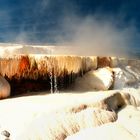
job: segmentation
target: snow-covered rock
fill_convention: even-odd
[[[132,87],[137,88],[139,86],[140,78],[140,72],[137,68],[133,68],[130,66],[124,66],[126,67],[118,68],[113,68],[114,76],[114,89],[121,89],[127,87]]]
[[[93,70],[88,72],[82,77],[77,78],[74,85],[74,90],[83,91],[88,91],[103,90],[107,90],[112,86],[113,82],[113,74],[111,69],[107,67],[105,68],[100,68],[96,70]]]

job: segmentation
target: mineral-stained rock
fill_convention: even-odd
[[[76,100],[77,102],[69,106],[69,109],[68,108],[66,109],[65,107],[65,111],[68,110],[71,110],[73,112],[78,112],[82,110],[87,108],[88,107],[96,107],[107,110],[112,110],[117,111],[121,108],[126,105],[132,105],[138,107],[140,106],[140,97],[139,92],[133,91],[132,93],[130,89],[130,93],[129,91],[114,91],[110,92],[108,91],[104,91],[102,95],[100,92],[90,92],[87,94],[83,94],[82,97],[79,93],[79,98],[81,99],[76,98]],[[85,99],[82,99],[83,98]]]
[[[140,106],[140,96],[138,92],[138,94],[134,93],[129,92],[131,93],[125,92],[121,92],[121,97],[122,95],[123,100],[125,103],[125,105],[132,105],[136,107]]]
[[[10,96],[11,89],[9,84],[7,80],[1,76],[0,77],[0,99],[5,98],[9,96]]]
[[[107,90],[112,86],[113,82],[113,75],[112,71],[108,68],[101,68],[99,69],[95,71],[95,70],[88,72],[82,77],[77,78],[74,85],[72,86],[74,86],[74,90],[81,91],[87,91],[102,90]]]
[[[103,99],[104,103],[108,105],[108,108],[112,109],[116,111],[117,111],[124,106],[128,105],[132,105],[136,107],[139,107],[140,105],[140,97],[139,92],[131,92],[133,93],[126,91],[128,92],[124,91],[119,91],[121,92],[117,92],[111,95],[105,99]]]
[[[111,58],[109,57],[97,57],[97,60],[98,68],[106,67],[110,67],[111,62]]]
[[[69,74],[73,73],[77,74],[81,72],[85,72],[91,69],[96,69],[97,64],[96,59],[96,57],[89,57],[71,56],[58,56],[46,55],[40,54],[42,55],[37,54],[31,55],[14,55],[9,57],[3,58],[5,57],[0,58],[0,74],[1,72],[2,76],[6,76],[10,79],[14,77],[15,78],[24,78],[35,79],[40,77],[38,76],[44,76],[48,74],[48,76],[53,69],[53,71],[56,76],[63,76],[66,71],[68,75]],[[34,73],[35,71],[35,75]]]
[[[11,85],[12,93],[17,92],[21,93],[24,92],[28,92],[26,91],[22,91],[22,90],[35,91],[37,86],[39,90],[44,88],[44,87],[49,90],[52,88],[53,92],[55,89],[53,88],[57,87],[60,88],[64,88],[66,87],[73,82],[76,78],[76,77],[81,76],[86,72],[92,69],[96,69],[97,67],[97,57],[93,57],[71,56],[57,56],[41,54],[32,54],[24,55],[26,54],[22,54],[18,55],[14,55],[0,58],[0,74],[4,77],[9,81]],[[27,85],[28,82],[28,87]],[[51,83],[52,85],[49,84]]]

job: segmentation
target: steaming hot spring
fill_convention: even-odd
[[[46,46],[20,45],[16,44],[0,44],[0,114],[0,140],[104,140],[121,140],[125,139],[130,140],[140,140],[140,60],[132,59],[127,59],[118,57],[104,56],[91,56],[71,55],[74,51],[64,47]]]

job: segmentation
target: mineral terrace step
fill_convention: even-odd
[[[0,44],[0,74],[4,77],[10,82],[12,91],[16,92],[25,89],[34,90],[34,91],[42,89],[50,89],[51,87],[56,88],[55,84],[57,83],[58,88],[62,88],[69,86],[69,84],[73,83],[77,77],[81,76],[88,71],[97,69],[101,67],[106,67],[106,66],[110,67],[127,66],[127,65],[134,66],[134,65],[139,68],[140,68],[140,60],[132,60],[121,58],[114,57],[92,56],[86,56],[72,55],[68,54],[63,56],[60,52],[65,49],[67,50],[66,47],[59,47],[58,51],[56,46],[38,46],[26,45],[4,44]]]

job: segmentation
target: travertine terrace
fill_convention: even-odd
[[[56,48],[56,46],[37,46],[27,45],[7,44],[0,44],[0,48],[1,52],[0,57],[0,74],[4,77],[10,82],[11,86],[12,94],[29,91],[49,90],[51,89],[53,93],[56,89],[54,87],[56,83],[57,85],[58,90],[66,88],[75,81],[76,78],[82,76],[87,72],[91,70],[95,70],[99,68],[106,67],[114,67],[128,65],[130,66],[137,65],[138,69],[140,66],[140,61],[138,60],[130,60],[122,58],[112,57],[90,56],[69,55],[62,55],[63,53],[64,47],[60,47]],[[70,51],[72,54],[72,50],[67,50]],[[40,82],[37,81],[39,80]]]

